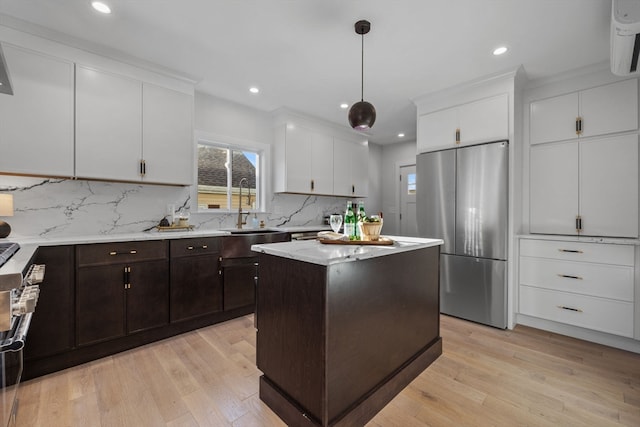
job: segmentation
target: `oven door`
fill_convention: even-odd
[[[17,393],[23,369],[23,349],[16,351],[7,351],[0,353],[0,382],[0,421],[2,426],[15,425],[15,415],[17,408]]]

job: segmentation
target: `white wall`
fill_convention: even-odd
[[[416,146],[416,141],[405,142],[382,146],[381,171],[382,208],[381,210],[384,214],[384,234],[396,235],[400,234],[399,213],[399,167],[402,165],[415,164],[417,147]]]

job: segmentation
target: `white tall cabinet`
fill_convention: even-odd
[[[70,61],[13,45],[3,43],[3,49],[10,71],[14,95],[0,95],[0,172],[5,173],[70,177],[74,176],[74,64]]]
[[[636,78],[530,103],[530,229],[532,233],[603,236],[614,237],[638,237],[638,91]]]
[[[602,72],[531,89],[524,111],[528,114],[528,155],[529,235],[521,236],[519,243],[518,286],[518,323],[640,352],[640,293],[638,239],[639,235],[639,188],[638,79],[611,82],[610,74]]]

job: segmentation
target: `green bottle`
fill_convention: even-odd
[[[364,203],[361,199],[359,202],[358,200],[358,205],[356,217],[356,240],[362,240],[362,238],[360,235],[360,229],[358,225],[358,223],[363,222],[366,215],[364,208]]]
[[[344,235],[349,237],[349,240],[356,240],[356,218],[353,210],[351,201],[347,201],[347,205],[344,218]]]

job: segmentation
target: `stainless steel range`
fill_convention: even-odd
[[[38,283],[42,283],[46,266],[33,264],[21,273],[11,272],[4,274],[0,274],[0,426],[7,426],[15,424],[15,415],[17,407],[17,394],[23,367],[23,350],[32,315],[35,309],[39,293]],[[12,243],[0,243],[0,266],[7,262],[9,258],[19,250],[19,245]]]

